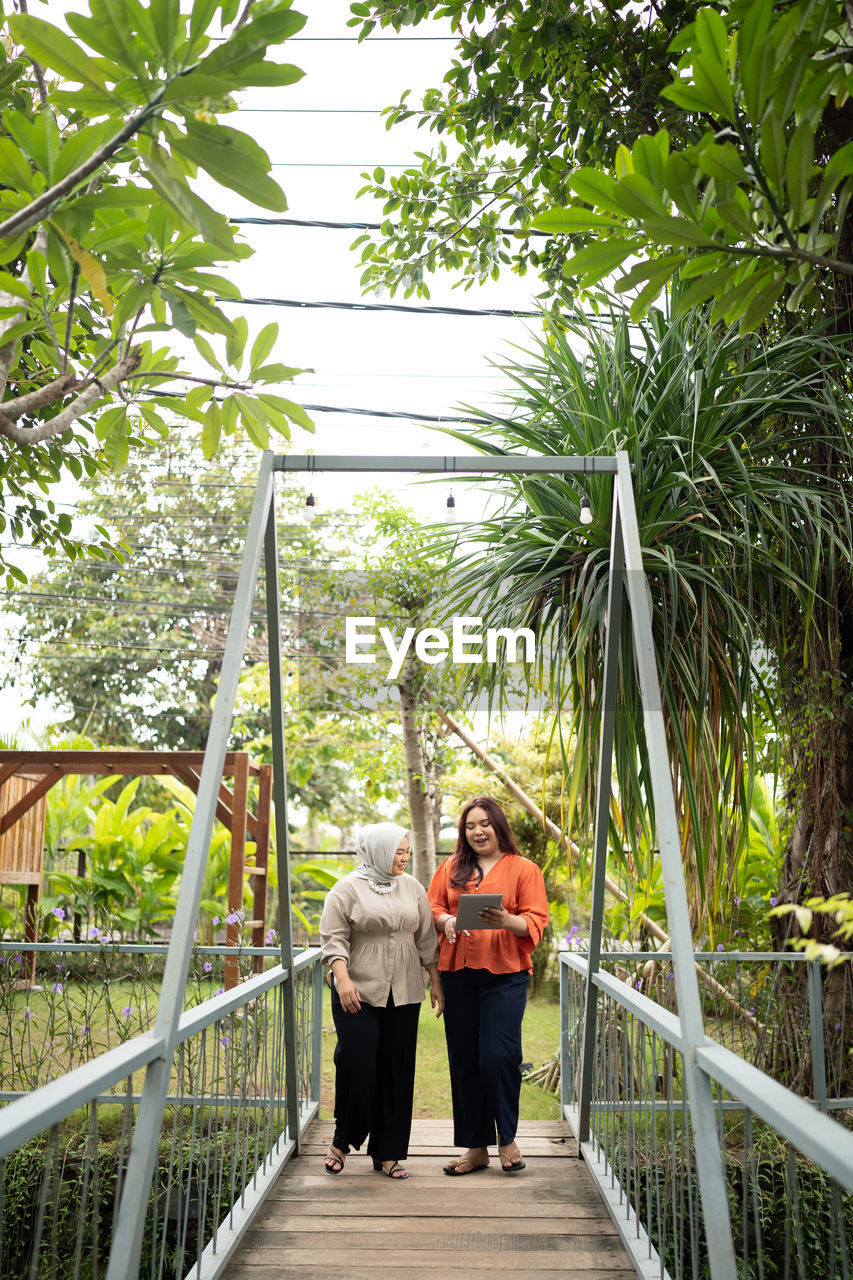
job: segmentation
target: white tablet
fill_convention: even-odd
[[[495,927],[487,924],[480,918],[480,912],[487,908],[498,909],[502,906],[502,894],[460,894],[456,918],[456,930],[481,930]]]

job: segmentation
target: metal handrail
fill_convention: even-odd
[[[695,1049],[696,1063],[708,1078],[724,1087],[781,1136],[819,1165],[847,1190],[853,1191],[853,1132],[817,1112],[810,1103],[708,1036],[705,1044]],[[608,995],[668,1044],[680,1052],[685,1052],[685,1042],[677,1016],[619,979],[599,971],[591,976],[593,985]],[[561,951],[559,961],[589,980],[589,968],[582,955]],[[612,958],[611,952],[603,958]]]
[[[136,1036],[33,1091],[24,1095],[0,1110],[0,1159],[39,1133],[56,1125],[108,1087],[129,1076],[135,1071],[163,1056],[164,1039],[151,1030]]]
[[[739,1275],[767,1274],[768,1257],[779,1263],[780,1231],[785,1233],[787,1252],[796,1247],[800,1276],[816,1276],[804,1254],[801,1201],[796,1179],[803,1177],[813,1187],[827,1186],[830,1203],[812,1223],[812,1232],[822,1231],[828,1258],[847,1258],[850,1237],[849,1210],[842,1207],[843,1192],[853,1193],[853,1131],[820,1112],[851,1107],[852,1099],[805,1099],[707,1034],[700,1043],[689,1043],[678,1015],[612,973],[591,970],[587,956],[577,951],[559,952],[561,1004],[561,1109],[638,1273],[645,1280],[681,1280],[693,1274],[702,1251],[724,1231],[740,1256]],[[734,1222],[719,1222],[698,1201],[697,1154],[688,1117],[686,1062],[689,1054],[712,1099],[719,1167],[737,1211]],[[781,1161],[787,1171],[780,1211],[784,1223],[770,1231],[769,1247],[762,1243],[757,1166],[764,1159],[762,1178],[772,1178]],[[599,1004],[592,1055],[597,1068],[585,1082],[579,1070],[584,1036],[583,995]],[[582,1134],[579,1090],[586,1084],[591,1091],[586,1100],[587,1135]],[[842,1260],[840,1273],[827,1261],[826,1276],[850,1278]],[[823,1047],[822,1030],[812,1026],[811,1040]],[[609,951],[600,955],[602,965],[618,957]],[[813,1021],[817,1008],[809,999],[809,1016]]]
[[[152,1031],[146,1031],[101,1054],[64,1075],[18,1098],[0,1111],[0,1159],[29,1139],[59,1123],[77,1110],[102,1094],[111,1086],[163,1055],[164,1041]],[[254,976],[227,992],[211,998],[181,1014],[176,1043],[183,1043],[202,1030],[255,999],[261,994],[287,980],[290,972],[279,965],[263,974]],[[294,962],[293,972],[298,973],[312,966],[319,958],[319,949],[313,948],[300,954]]]

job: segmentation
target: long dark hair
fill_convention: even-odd
[[[468,842],[465,832],[467,818],[472,808],[479,807],[485,810],[496,833],[501,853],[519,855],[520,853],[506,817],[500,805],[492,797],[482,796],[468,801],[461,812],[458,824],[458,836],[455,854],[451,866],[450,885],[462,889],[473,877],[477,886],[483,880],[483,872],[479,864],[476,851]]]

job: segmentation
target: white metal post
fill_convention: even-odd
[[[583,1041],[578,1109],[578,1143],[589,1141],[590,1116],[596,1040],[598,992],[593,980],[599,969],[604,910],[604,900],[610,812],[612,761],[618,675],[618,663],[623,605],[624,553],[620,520],[618,490],[614,484],[603,682],[598,770],[597,774],[588,964],[586,980]]]
[[[291,906],[286,751],[284,731],[283,677],[281,653],[281,624],[279,567],[274,493],[269,510],[264,544],[270,690],[270,714],[273,760],[273,794],[276,818],[276,853],[278,881],[281,964],[289,972],[282,991],[285,1060],[284,1075],[288,1133],[296,1144],[296,1153],[301,1155],[297,1059],[296,1002]]]
[[[273,454],[263,454],[232,611],[217,694],[201,774],[154,1029],[163,1042],[163,1054],[147,1068],[121,1200],[114,1229],[106,1280],[129,1280],[137,1276],[152,1179],[159,1146],[179,1019],[181,1015],[214,818],[250,619],[272,489]]]
[[[707,1043],[695,967],[694,953],[676,812],[653,637],[648,585],[644,569],[628,454],[622,451],[618,452],[616,485],[625,554],[627,591],[631,609],[636,658],[644,716],[649,767],[654,802],[678,1004],[678,1011],[684,1042],[683,1057],[691,1123],[695,1141],[697,1173],[712,1280],[736,1280],[737,1272],[730,1220],[723,1156],[715,1119],[710,1079],[696,1064],[696,1050]]]

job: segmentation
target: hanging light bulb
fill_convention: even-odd
[[[445,521],[448,523],[453,523],[456,518],[456,506],[453,494],[451,490],[446,501]]]
[[[580,510],[579,515],[580,523],[584,525],[590,525],[593,521],[593,516],[588,496],[584,493],[580,502]]]
[[[316,516],[316,502],[313,493],[309,493],[306,499],[303,514],[303,518],[307,524],[314,520]]]

